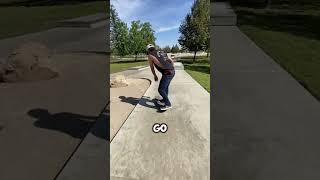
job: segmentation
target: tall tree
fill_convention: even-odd
[[[114,50],[114,45],[116,34],[115,27],[119,20],[120,20],[116,11],[113,5],[111,5],[110,8],[110,45],[112,53]]]
[[[164,47],[163,50],[164,51],[167,53],[171,53],[171,50],[170,45],[169,47],[168,45]]]
[[[146,45],[152,43],[150,44],[155,44],[155,40],[154,31],[152,28],[151,24],[147,22],[146,23],[142,23],[139,21],[132,21],[130,31],[129,30],[130,53],[135,55],[135,60],[137,60],[137,57],[139,53],[144,53]]]
[[[196,54],[198,51],[205,50],[209,49],[209,13],[210,1],[208,0],[196,0],[191,8],[191,13],[188,13],[184,20],[179,29],[181,35],[178,40],[183,49],[194,52],[193,62],[194,60],[195,62]]]
[[[115,45],[114,45],[118,55],[123,56],[128,55],[130,52],[129,48],[128,29],[127,24],[123,22],[119,22],[117,25],[117,35]]]
[[[173,45],[171,49],[171,53],[178,53],[180,49],[179,48],[177,44],[175,45]]]
[[[111,51],[121,56],[125,56],[125,55],[129,54],[128,35],[128,28],[126,24],[119,18],[117,13],[113,6],[111,4],[110,13],[110,37]]]

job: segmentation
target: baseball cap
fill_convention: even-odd
[[[147,49],[154,47],[154,45],[152,44],[148,44],[146,48],[147,52],[149,50]]]

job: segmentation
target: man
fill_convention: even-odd
[[[168,97],[170,83],[173,78],[175,74],[174,64],[172,59],[171,58],[167,56],[167,54],[162,51],[156,50],[156,49],[153,44],[148,44],[146,50],[147,48],[147,53],[150,67],[152,72],[154,76],[154,80],[158,82],[158,78],[155,72],[154,67],[162,74],[162,77],[160,81],[158,91],[161,96],[162,96],[162,100],[157,100],[157,103],[161,105],[160,109],[163,111],[170,109],[172,106],[170,101]]]

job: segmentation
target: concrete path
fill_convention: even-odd
[[[108,115],[102,116],[97,120],[98,116],[108,101],[109,88],[106,87],[109,72],[106,63],[109,57],[104,54],[109,51],[107,26],[99,28],[58,28],[8,39],[0,40],[0,61],[8,56],[11,51],[22,43],[32,41],[38,41],[44,43],[54,52],[52,59],[59,74],[58,78],[47,81],[32,82],[28,83],[0,84],[0,105],[0,150],[0,180],[21,179],[32,180],[39,179],[43,180],[56,178],[84,180],[93,179],[108,179],[108,165],[109,143],[107,143],[108,128]],[[87,133],[92,125],[91,133]]]
[[[110,171],[112,180],[138,179],[141,180],[165,180],[178,179],[185,180],[192,179],[206,180],[210,179],[210,164],[209,160],[210,156],[210,116],[209,112],[210,106],[210,99],[209,93],[194,80],[183,70],[177,70],[169,90],[172,103],[174,107],[166,112],[159,113],[152,99],[159,94],[157,93],[158,83],[153,81],[149,88],[111,143],[110,148]],[[167,133],[153,133],[152,128],[155,123],[166,123],[168,127]],[[150,69],[146,69],[132,76],[153,79]]]
[[[24,35],[6,39],[0,40],[0,61],[5,60],[12,51],[19,46],[24,43],[32,41],[43,43],[45,45],[54,53],[94,53],[96,54],[109,52],[109,44],[108,46],[109,33],[107,33],[107,28],[105,25],[104,27],[94,28],[57,28],[51,29],[41,32],[29,34]]]
[[[214,93],[211,103],[213,108],[212,119],[214,124],[212,130],[213,134],[212,138],[215,143],[213,150],[215,158],[213,168],[215,175],[214,179],[223,180],[282,180],[286,179],[295,180],[309,179],[314,180],[320,179],[320,145],[319,141],[320,133],[320,103],[291,76],[278,65],[235,26],[212,26],[213,57],[214,61],[212,65]]]
[[[99,118],[89,132],[86,137],[82,142],[77,150],[66,164],[65,166],[55,179],[58,180],[90,180],[88,179],[97,180],[105,180],[109,179],[109,155],[110,144],[106,141],[109,135],[109,130],[108,121],[110,117],[109,110],[109,105],[104,113],[102,113]]]
[[[59,73],[59,77],[46,81],[15,83],[0,83],[0,125],[4,126],[0,133],[0,180],[18,179],[33,180],[39,179],[44,180],[53,179],[62,168],[64,164],[69,158],[78,145],[88,132],[100,113],[107,103],[107,99],[106,95],[107,91],[106,84],[106,65],[104,56],[96,55],[55,55],[53,60]]]

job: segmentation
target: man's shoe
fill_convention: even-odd
[[[160,106],[165,106],[165,105],[164,101],[160,100],[157,100],[157,104],[162,105]]]
[[[166,106],[168,105],[160,107],[161,112],[162,111],[165,111],[172,108],[172,106]]]

